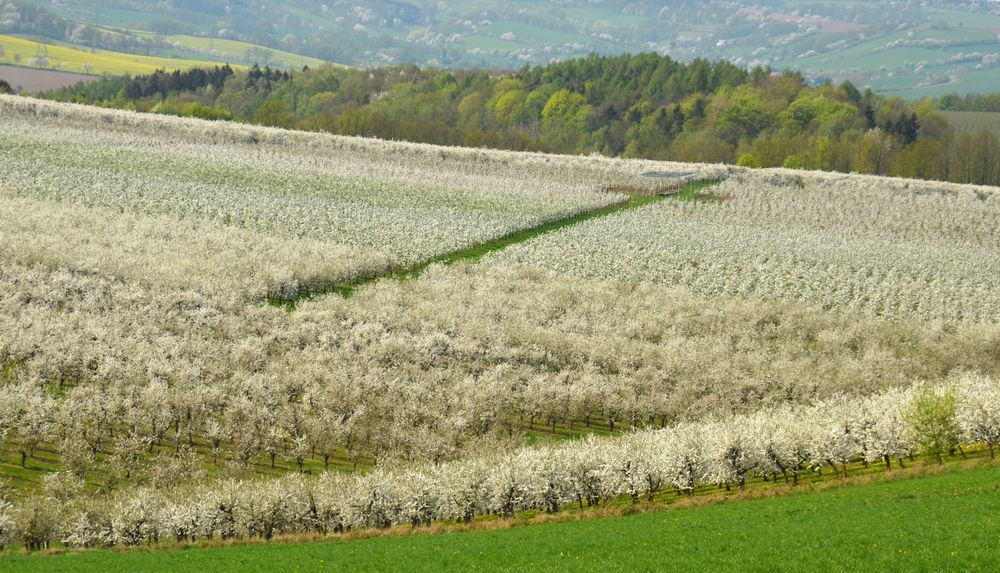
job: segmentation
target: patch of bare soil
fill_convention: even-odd
[[[87,82],[97,80],[98,76],[51,70],[46,70],[6,65],[0,65],[0,78],[8,82],[16,92],[41,92],[75,85],[80,82]]]

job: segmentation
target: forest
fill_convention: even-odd
[[[849,82],[810,86],[800,74],[757,67],[748,71],[730,63],[699,60],[685,63],[654,54],[596,56],[508,72],[430,70],[407,64],[368,70],[323,67],[292,72],[256,67],[238,72],[227,66],[135,77],[114,77],[45,94],[57,100],[212,119],[228,119],[260,125],[446,145],[695,162],[729,163],[750,167],[782,167],[897,176],[981,184],[1000,184],[1000,142],[992,131],[956,130],[941,111],[995,111],[1000,109],[995,95],[950,96],[913,102],[860,90]]]

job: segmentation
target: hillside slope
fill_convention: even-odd
[[[741,66],[768,65],[778,70],[799,69],[811,80],[831,79],[836,83],[848,79],[882,93],[916,98],[952,92],[981,92],[993,90],[1000,72],[1000,10],[995,3],[915,2],[900,4],[881,2],[805,2],[801,0],[768,0],[764,2],[662,2],[625,0],[545,2],[529,0],[459,0],[454,2],[375,0],[361,5],[320,1],[172,2],[134,0],[96,7],[84,2],[20,1],[6,4],[22,18],[3,18],[11,32],[40,34],[99,47],[122,43],[161,54],[172,49],[170,42],[153,41],[147,36],[128,36],[134,31],[159,34],[196,36],[208,42],[243,41],[274,51],[274,63],[285,59],[278,50],[345,64],[370,65],[413,63],[433,67],[518,69],[525,64],[541,64],[599,53],[610,55],[651,51],[687,61],[699,58],[731,60]],[[92,29],[89,33],[71,32],[82,25]],[[112,39],[110,32],[127,36]]]

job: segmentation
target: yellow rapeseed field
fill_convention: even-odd
[[[12,36],[0,35],[0,63],[13,64],[89,74],[146,74],[162,68],[169,70],[216,65],[216,62],[146,56],[101,50],[94,50],[49,44],[45,44]],[[42,58],[47,58],[47,65],[41,66],[38,61]]]

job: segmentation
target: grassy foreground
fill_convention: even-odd
[[[0,571],[262,571],[266,570],[417,571],[780,571],[964,571],[1000,569],[1000,548],[995,541],[1000,525],[1000,464],[983,464],[963,470],[953,464],[937,474],[894,479],[876,478],[871,483],[687,509],[678,509],[613,518],[552,523],[488,531],[290,544],[281,543],[147,552],[90,551],[84,553],[0,559]]]

